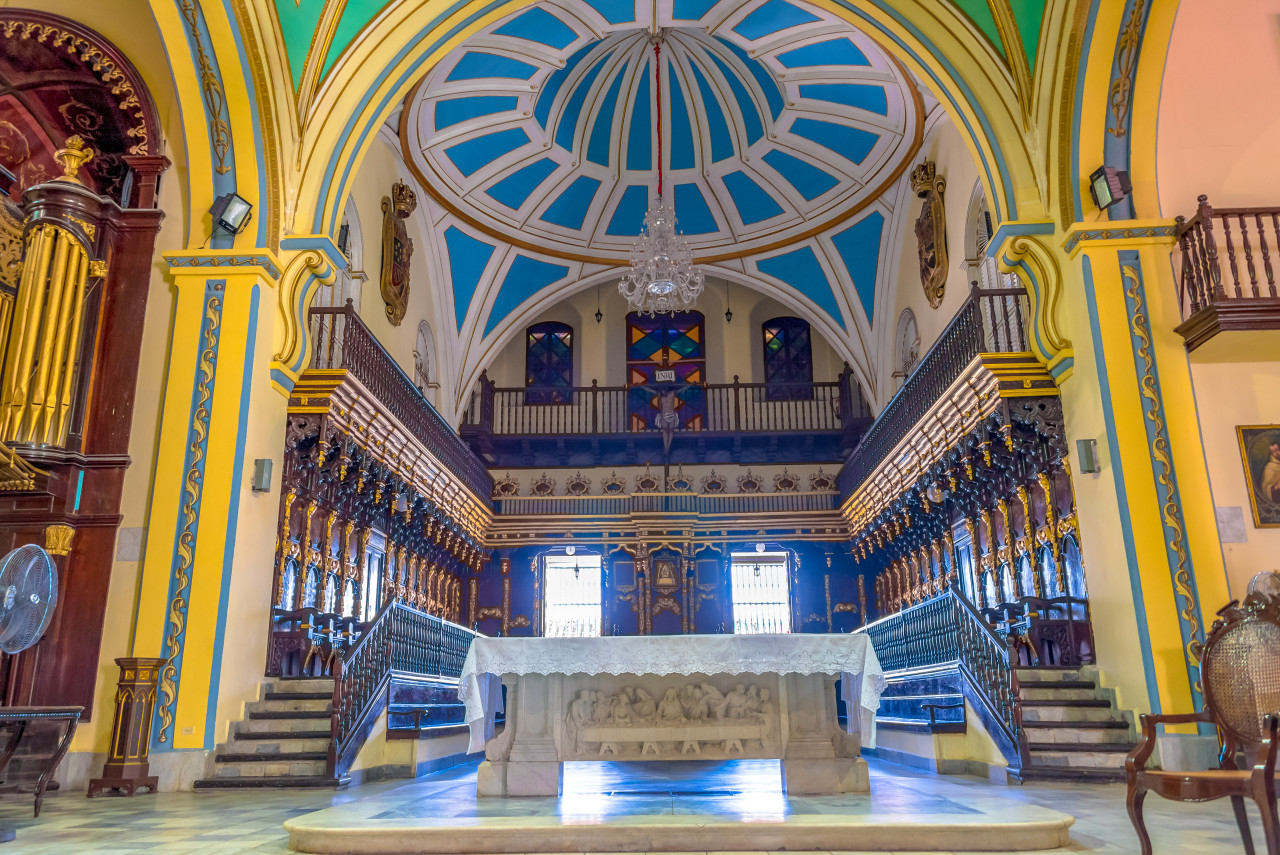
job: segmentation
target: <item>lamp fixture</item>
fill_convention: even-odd
[[[600,286],[597,282],[597,308],[594,315],[597,324],[601,323],[603,316],[600,307]]]
[[[726,282],[725,292],[726,290],[726,310],[724,314],[726,323],[731,323],[733,315],[730,304],[729,286]]]
[[[655,55],[655,84],[657,115],[656,128],[658,171],[656,204],[647,211],[641,231],[631,253],[631,269],[619,284],[619,292],[627,301],[632,312],[652,316],[661,313],[671,314],[692,309],[703,289],[703,273],[692,265],[692,255],[684,238],[678,231],[674,209],[663,197],[662,100],[660,48],[666,31],[660,30],[651,37]]]
[[[575,578],[575,580],[579,578],[580,568],[576,561],[573,567],[573,571]]]
[[[1090,192],[1095,203],[1099,209],[1106,210],[1122,201],[1132,192],[1132,185],[1128,172],[1116,169],[1112,167],[1103,166],[1093,172],[1090,176]]]
[[[215,199],[209,210],[215,228],[221,229],[233,235],[238,234],[248,223],[252,215],[252,204],[232,191]]]
[[[761,569],[758,563],[753,566],[754,576],[759,577]]]

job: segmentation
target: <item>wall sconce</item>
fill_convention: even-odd
[[[233,235],[238,234],[248,223],[252,215],[252,204],[232,191],[215,199],[209,211],[215,227],[223,230]]]
[[[1119,203],[1131,193],[1132,187],[1128,172],[1109,167],[1103,166],[1093,172],[1090,177],[1090,190],[1093,200],[1099,209],[1105,210]]]

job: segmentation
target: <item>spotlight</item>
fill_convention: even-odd
[[[1117,204],[1125,198],[1133,190],[1128,172],[1104,166],[1094,171],[1090,177],[1090,192],[1095,203],[1099,209],[1105,210]]]
[[[219,197],[215,199],[209,211],[215,227],[223,230],[233,235],[237,234],[247,225],[252,215],[252,204],[233,192]]]

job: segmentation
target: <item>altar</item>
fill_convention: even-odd
[[[553,796],[559,793],[563,762],[578,760],[716,760],[746,758],[781,760],[783,787],[790,794],[818,795],[869,791],[867,768],[859,749],[874,746],[874,716],[885,681],[874,651],[866,635],[699,635],[584,638],[476,638],[463,665],[459,689],[471,735],[470,752],[486,752],[477,775],[478,796]],[[836,679],[848,712],[845,728],[837,720]],[[495,715],[503,708],[502,686],[506,687],[504,730],[495,736]]]

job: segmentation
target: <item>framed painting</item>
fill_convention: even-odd
[[[1280,527],[1280,425],[1248,425],[1237,427],[1238,438],[1255,527]]]

